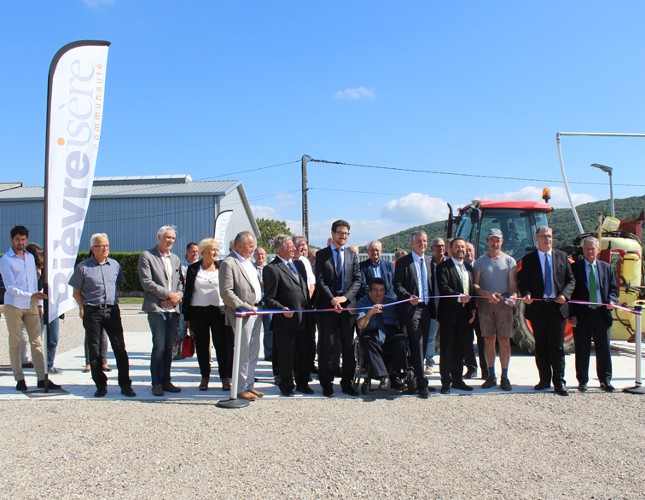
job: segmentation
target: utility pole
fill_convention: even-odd
[[[302,190],[302,230],[303,234],[309,243],[309,235],[308,212],[308,198],[307,175],[307,162],[312,158],[307,155],[303,155],[301,161]]]

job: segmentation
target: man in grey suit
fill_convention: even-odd
[[[235,329],[236,311],[241,310],[256,312],[260,306],[262,295],[260,282],[251,258],[256,243],[256,239],[252,232],[242,231],[235,237],[232,252],[223,260],[219,268],[220,294],[225,305],[226,324]],[[237,396],[242,399],[251,400],[263,397],[263,393],[254,388],[255,371],[259,354],[260,340],[261,316],[253,315],[239,319],[242,323],[242,336],[240,344],[240,365],[238,377]]]
[[[183,296],[184,284],[179,257],[171,252],[176,236],[174,226],[161,226],[157,233],[157,246],[141,254],[138,261],[138,272],[140,281],[144,291],[144,299],[142,310],[148,314],[148,321],[152,334],[153,343],[150,368],[152,379],[152,394],[156,396],[164,396],[164,391],[173,392],[181,392],[180,388],[172,384],[170,374],[174,343],[178,331],[179,317],[179,306]]]

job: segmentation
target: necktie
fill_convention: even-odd
[[[545,255],[544,278],[544,296],[549,297],[553,294],[552,283],[552,276],[551,257],[547,252]]]
[[[335,249],[337,254],[336,263],[336,273],[338,280],[338,292],[342,292],[344,283],[343,269],[342,254],[343,248]]]
[[[589,272],[589,302],[597,302],[598,298],[598,287],[595,268],[595,265],[590,265]],[[598,306],[589,306],[593,309],[597,309]]]
[[[469,292],[469,282],[468,273],[463,263],[460,263],[462,285],[464,294],[468,294]]]
[[[294,275],[294,276],[298,277],[299,275],[299,274],[293,262],[294,261],[288,261],[288,263],[287,263],[289,268]]]
[[[378,336],[379,340],[382,344],[385,342],[386,336],[386,329],[383,317],[382,318],[382,313],[375,315],[378,329]]]
[[[421,301],[427,302],[428,298],[428,284],[427,271],[425,263],[425,258],[422,256],[420,259],[420,263],[421,285],[420,289],[422,293]]]

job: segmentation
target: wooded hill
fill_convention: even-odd
[[[423,225],[417,226],[380,238],[384,253],[393,253],[398,247],[409,251],[411,235],[414,231],[421,229],[425,230],[430,240],[434,237],[439,236],[446,237],[446,220]],[[560,208],[555,210],[548,215],[550,226],[553,230],[556,247],[563,247],[572,244],[573,240],[578,233],[574,218],[570,208]],[[610,200],[603,200],[577,206],[578,215],[585,231],[594,231],[597,227],[598,214],[609,215],[610,211]],[[622,220],[636,218],[645,207],[645,195],[621,199],[615,199],[615,205],[616,217]]]

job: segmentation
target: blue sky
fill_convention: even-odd
[[[1,96],[0,141],[2,171],[0,181],[43,186],[47,72],[54,53],[68,41],[103,38],[112,42],[108,58],[104,119],[96,176],[190,173],[193,179],[241,179],[256,216],[287,220],[292,230],[300,230],[301,198],[300,158],[303,154],[328,161],[487,176],[508,176],[539,181],[491,179],[309,163],[310,234],[313,245],[325,242],[332,221],[340,217],[352,222],[350,243],[360,244],[414,225],[446,218],[446,201],[457,207],[476,197],[538,199],[543,186],[552,188],[554,206],[565,207],[556,147],[555,132],[645,132],[645,29],[645,3],[628,1],[442,1],[372,2],[362,1],[199,1],[75,0],[36,2],[4,1],[0,25]],[[618,198],[644,194],[645,139],[563,137],[562,142],[565,163],[576,203],[608,198],[607,175],[588,166],[596,162],[614,167],[614,194]]]

